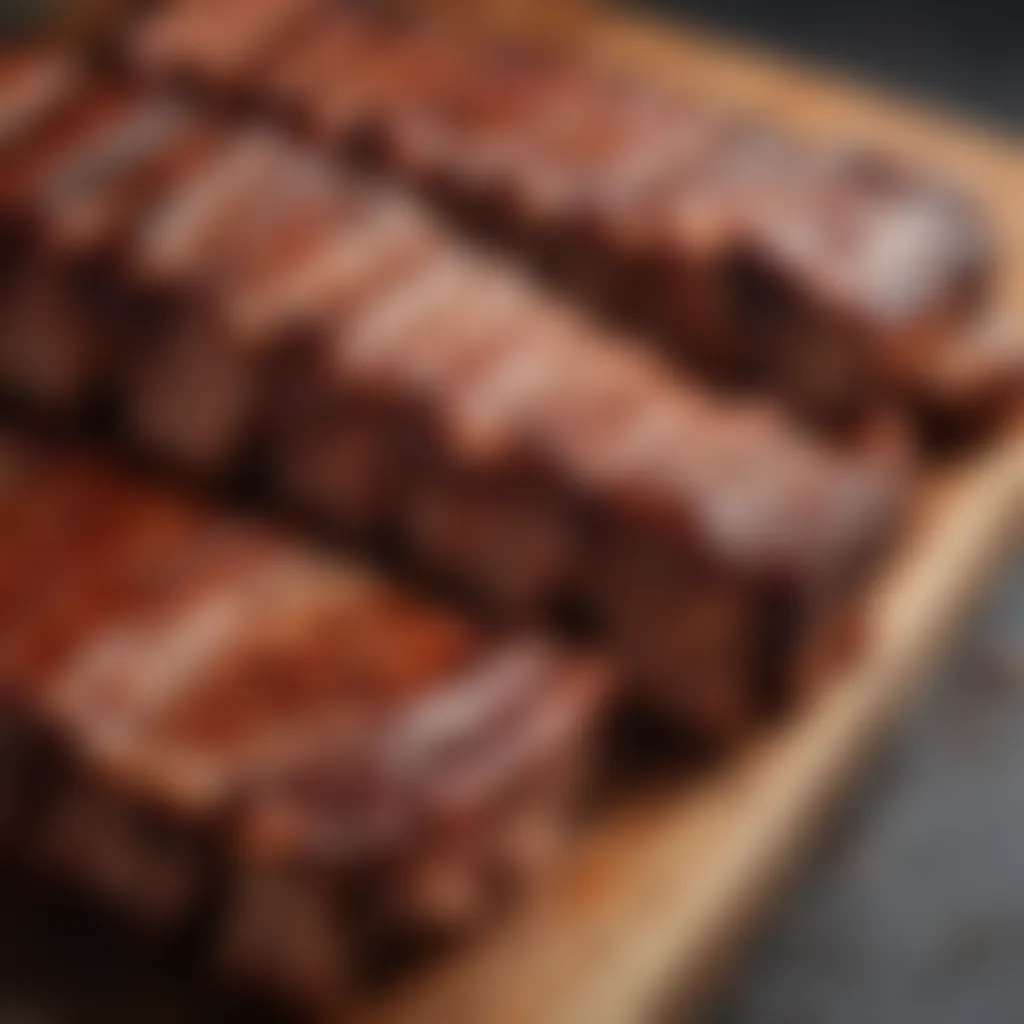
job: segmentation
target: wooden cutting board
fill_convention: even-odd
[[[640,795],[592,824],[559,874],[534,901],[479,942],[430,968],[359,1018],[375,1024],[632,1024],[671,1010],[674,1021],[696,1014],[744,939],[810,847],[816,830],[924,680],[926,664],[941,656],[952,625],[978,591],[995,559],[1024,535],[1024,429],[1010,432],[982,452],[942,470],[923,486],[912,527],[873,585],[870,642],[857,663],[828,685],[825,696],[734,762]],[[1024,148],[983,129],[888,99],[843,81],[665,25],[606,17],[587,26],[588,45],[604,57],[680,84],[692,84],[742,108],[765,112],[807,134],[860,139],[890,148],[958,179],[982,199],[997,227],[1004,256],[999,286],[1002,300],[1024,316]]]

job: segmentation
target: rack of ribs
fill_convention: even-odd
[[[966,195],[928,172],[864,148],[799,140],[763,119],[725,109],[709,97],[677,93],[562,53],[487,42],[410,17],[370,14],[361,5],[260,0],[265,13],[248,27],[231,16],[232,1],[170,0],[125,33],[120,50],[127,68],[142,79],[178,82],[224,108],[268,112],[333,152],[412,187],[479,232],[522,251],[547,274],[658,343],[674,360],[731,389],[768,391],[809,422],[845,433],[883,407],[896,407],[924,426],[940,420],[949,435],[1002,421],[1022,394],[1019,360],[1010,397],[992,403],[1007,363],[973,342],[990,301],[993,242],[982,214]],[[931,370],[936,362],[956,369],[956,398]]]
[[[0,521],[7,541],[0,556],[0,759],[0,828],[9,856],[155,934],[193,934],[198,961],[248,990],[311,1005],[343,995],[343,985],[361,985],[373,955],[401,937],[462,933],[526,886],[558,856],[586,781],[595,723],[609,689],[607,669],[594,657],[565,651],[534,635],[496,633],[393,585],[358,566],[292,541],[263,525],[214,512],[86,451],[31,441],[7,430],[0,440]]]

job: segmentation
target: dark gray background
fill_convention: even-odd
[[[905,90],[963,107],[967,111],[1018,128],[1024,127],[1024,4],[1019,0],[807,0],[648,0],[647,5],[769,44],[867,75]]]
[[[983,607],[963,630],[921,704],[823,843],[817,859],[755,943],[711,1017],[715,1024],[1020,1024],[1024,1019],[1024,556],[1009,560]],[[885,0],[661,0],[651,5],[825,63],[1019,130],[1024,126],[1024,2]]]

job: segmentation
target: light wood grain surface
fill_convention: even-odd
[[[948,467],[923,486],[913,527],[872,586],[870,643],[859,658],[814,706],[774,730],[743,757],[608,812],[581,837],[576,851],[542,894],[483,940],[437,964],[361,1016],[365,1021],[394,1024],[635,1024],[670,1008],[675,1015],[696,1014],[746,936],[809,848],[816,829],[919,687],[928,661],[940,657],[950,625],[976,594],[994,559],[1021,535],[1024,482],[1024,431],[1014,431],[956,467]],[[1003,302],[1024,314],[1024,150],[1012,140],[829,76],[653,23],[607,18],[589,23],[588,44],[601,56],[677,83],[703,88],[731,104],[768,113],[804,133],[859,138],[907,154],[959,180],[981,198],[998,229],[1002,268],[999,286]]]

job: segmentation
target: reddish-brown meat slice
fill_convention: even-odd
[[[552,276],[660,340],[676,358],[723,385],[778,394],[802,417],[831,430],[856,428],[892,405],[913,417],[919,405],[904,398],[907,376],[926,391],[930,363],[959,347],[965,324],[987,306],[992,257],[990,234],[976,205],[960,193],[893,157],[799,141],[780,128],[723,109],[709,97],[681,96],[562,53],[498,46],[410,18],[380,17],[357,7],[313,4],[300,33],[280,33],[268,51],[269,85],[262,66],[232,81],[232,90],[304,126],[314,137],[419,189],[484,233],[515,244]],[[172,58],[152,51],[144,62],[147,76],[159,78],[195,52],[197,85],[211,98],[223,92],[216,69],[202,73],[204,46],[183,36]],[[200,24],[193,6],[171,3],[153,17],[156,26],[182,21]],[[210,34],[227,46],[230,2],[209,18]],[[947,423],[966,410],[950,394]]]
[[[338,995],[350,968],[399,933],[464,928],[538,874],[564,836],[580,786],[606,674],[597,663],[530,636],[501,637],[351,565],[301,546],[267,529],[236,521],[116,469],[93,454],[41,447],[9,434],[0,443],[4,479],[0,520],[18,544],[0,555],[0,589],[11,594],[0,615],[0,752],[5,768],[0,803],[4,833],[35,865],[139,923],[162,930],[201,926],[201,953],[252,989],[308,1002]],[[290,894],[284,903],[267,900],[272,892]],[[36,574],[24,575],[30,550]],[[12,599],[20,575],[21,602]]]

